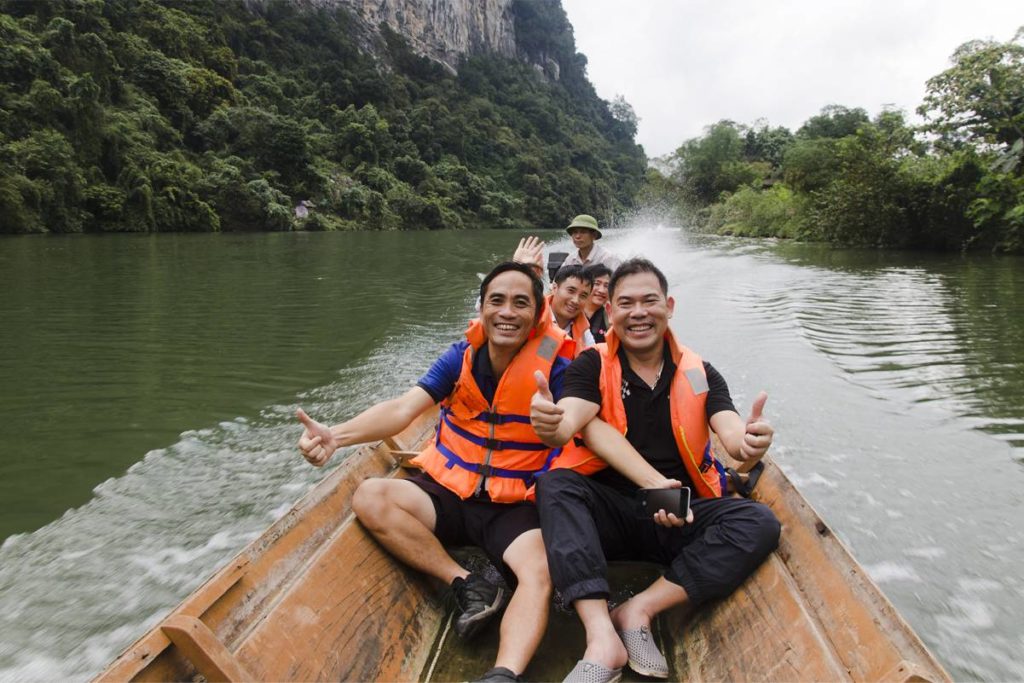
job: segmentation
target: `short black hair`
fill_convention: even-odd
[[[615,288],[618,282],[623,278],[632,275],[644,273],[651,273],[656,276],[663,294],[668,295],[668,283],[666,278],[662,271],[655,266],[651,261],[643,258],[633,258],[624,262],[618,266],[612,275],[608,286],[609,294],[609,300],[612,300]]]
[[[553,279],[553,284],[559,285],[569,278],[575,278],[593,287],[593,276],[588,273],[581,265],[569,265],[567,266],[562,266],[556,273]]]
[[[479,296],[482,307],[489,284],[500,274],[511,271],[519,272],[529,277],[531,284],[535,307],[535,320],[540,317],[544,295],[544,285],[531,266],[526,264],[511,261],[507,261],[498,264],[485,276],[481,283]]]
[[[584,267],[584,273],[589,274],[594,281],[601,277],[611,277],[612,271],[608,266],[602,263],[596,263]]]

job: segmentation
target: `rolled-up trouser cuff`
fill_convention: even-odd
[[[704,600],[700,593],[695,580],[688,572],[682,574],[678,573],[672,565],[668,565],[663,577],[670,582],[680,586],[686,591],[689,604],[694,605],[700,605]]]
[[[570,605],[576,600],[586,598],[598,598],[607,599],[610,595],[610,589],[608,581],[602,578],[594,578],[580,581],[570,585],[566,589],[561,591],[563,602],[566,606]]]

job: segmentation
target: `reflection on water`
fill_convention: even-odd
[[[0,534],[16,532],[0,550],[0,680],[87,679],[323,477],[294,455],[296,403],[327,419],[339,419],[407,387],[463,327],[482,264],[511,251],[519,234],[475,233],[147,236],[0,241],[0,341],[6,352],[0,360]],[[725,375],[741,413],[762,387],[770,392],[766,413],[779,430],[775,457],[957,679],[1024,679],[1024,533],[1020,529],[1024,498],[1024,315],[1024,270],[1019,259],[888,254],[769,242],[691,237],[674,228],[610,231],[603,243],[621,255],[647,254],[666,270],[676,300],[675,331]],[[557,249],[569,246],[561,234],[550,233]]]
[[[1014,446],[1016,460],[1024,463],[1024,297],[1024,265],[1019,258],[973,256],[955,257],[889,255],[851,250],[842,252],[842,268],[836,269],[836,255],[828,259],[830,268],[789,295],[799,308],[796,318],[808,339],[863,386],[889,397],[896,395],[917,402],[936,401],[947,410]],[[809,254],[820,253],[820,247],[789,245],[777,251],[788,257],[803,252],[798,261],[807,264]],[[900,262],[912,260],[925,263],[909,267]]]

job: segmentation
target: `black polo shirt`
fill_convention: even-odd
[[[653,389],[632,370],[624,351],[620,348],[618,354],[623,370],[622,396],[628,425],[626,438],[651,465],[666,477],[680,480],[684,486],[693,486],[678,449],[672,430],[669,398],[671,384],[676,368],[667,343],[664,348],[665,362],[660,378]],[[588,349],[581,353],[567,369],[564,382],[563,397],[577,397],[601,406],[600,383],[601,361],[597,349]],[[726,381],[714,367],[703,362],[709,388],[706,405],[707,419],[716,413],[725,410],[736,412]],[[624,492],[632,493],[637,487],[625,477],[610,467],[592,476],[594,480],[599,481]]]

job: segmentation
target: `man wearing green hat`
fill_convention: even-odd
[[[597,221],[593,216],[582,214],[576,216],[566,229],[572,239],[577,251],[568,256],[562,265],[573,265],[588,266],[600,263],[605,265],[614,272],[621,260],[594,242],[602,237]]]

